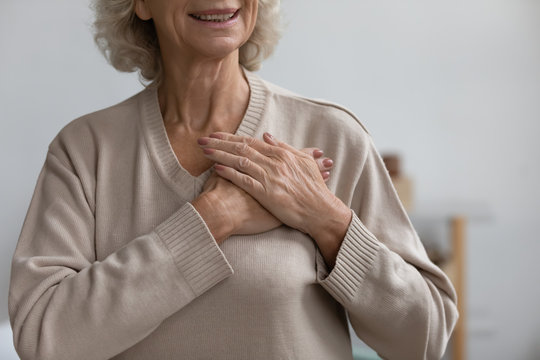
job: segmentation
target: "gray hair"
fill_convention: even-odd
[[[93,0],[92,5],[95,15],[93,26],[94,30],[94,39],[100,51],[114,68],[123,72],[133,72],[138,71],[142,83],[147,82],[146,86],[156,86],[161,82],[163,71],[159,45],[153,20],[144,21],[137,17],[134,10],[135,0]],[[239,62],[247,69],[251,71],[259,70],[261,63],[272,54],[282,34],[280,10],[280,0],[258,0],[258,14],[255,27],[248,41],[239,48]]]

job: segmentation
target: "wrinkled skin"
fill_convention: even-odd
[[[222,208],[221,214],[225,217],[222,221],[231,224],[234,229],[229,232],[236,234],[255,234],[271,230],[283,224],[282,221],[277,218],[273,215],[248,193],[227,179],[214,172],[208,179],[203,188],[203,195],[209,196],[212,200],[213,204]],[[318,177],[325,182],[329,180],[332,163],[328,157],[323,157],[323,151],[315,148],[305,148],[300,151],[313,161],[316,165],[319,173]]]
[[[219,164],[215,166],[217,174],[231,182],[249,194],[280,222],[311,235],[315,233],[317,226],[326,210],[337,209],[345,214],[349,210],[327,187],[321,173],[321,169],[317,162],[312,155],[265,135],[264,141],[225,133],[218,132],[206,137],[200,138],[199,143],[203,148],[205,155]],[[258,220],[263,222],[266,227],[271,228],[277,221],[262,215]],[[230,212],[234,219],[238,215],[235,208]],[[263,214],[257,209],[252,209],[254,214],[259,215]]]

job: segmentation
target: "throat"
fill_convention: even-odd
[[[210,132],[217,131],[225,131],[232,132],[238,127],[243,118],[249,104],[250,94],[250,90],[247,83],[241,83],[237,86],[224,87],[226,90],[220,90],[213,93],[208,98],[208,87],[203,87],[195,90],[194,87],[188,86],[192,93],[184,92],[179,94],[174,92],[175,88],[172,86],[173,91],[168,91],[164,89],[158,93],[160,108],[165,124],[172,132],[178,132],[188,136],[193,136],[197,134],[204,134],[201,136],[207,136]],[[207,89],[207,96],[201,95]]]

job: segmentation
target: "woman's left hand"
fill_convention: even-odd
[[[351,218],[351,210],[329,190],[313,157],[283,142],[277,140],[267,133],[263,137],[264,141],[253,138],[218,132],[206,137],[200,138],[199,142],[206,156],[216,162],[215,169],[217,174],[227,179],[247,192],[284,224],[308,234],[315,239],[327,239],[329,235],[343,238]]]

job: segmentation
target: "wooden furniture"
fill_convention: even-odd
[[[466,263],[466,246],[465,242],[466,218],[460,215],[450,217],[450,232],[452,253],[450,258],[441,266],[442,270],[448,275],[454,286],[457,294],[457,305],[460,316],[454,330],[450,344],[452,360],[464,360],[466,357],[466,321],[467,317],[466,304],[466,287],[465,283]]]
[[[467,245],[468,239],[467,234],[469,226],[490,222],[495,218],[488,203],[476,201],[457,200],[453,201],[425,203],[415,207],[413,211],[409,211],[409,216],[420,238],[433,261],[448,275],[453,284],[457,294],[457,305],[460,316],[454,330],[444,359],[463,360],[467,358],[467,323],[468,323],[466,282],[467,276]]]
[[[459,360],[466,360],[467,348],[467,306],[466,291],[467,229],[469,224],[494,220],[494,216],[487,204],[481,203],[456,201],[458,202],[422,204],[407,212],[411,221],[432,260],[448,275],[457,293],[457,305],[460,316],[448,345],[444,359]],[[370,359],[374,357],[358,357],[357,359]]]
[[[417,213],[413,212],[410,215],[412,221],[433,262],[437,264],[447,274],[455,288],[457,295],[457,305],[459,314],[459,318],[448,346],[445,358],[453,360],[466,360],[467,337],[466,330],[467,319],[466,298],[466,234],[467,216],[460,213],[447,213],[427,212]],[[433,227],[444,228],[439,232],[433,232]],[[444,238],[434,240],[433,237]],[[438,240],[439,246],[435,244]],[[443,246],[439,243],[443,241]]]
[[[447,349],[445,359],[462,360],[466,359],[466,323],[467,325],[465,276],[466,270],[466,226],[468,217],[459,213],[449,213],[430,210],[431,211],[411,212],[409,215],[413,224],[433,261],[447,274],[455,288],[458,298],[458,311],[460,315]],[[353,348],[354,360],[363,360],[380,359],[373,350],[362,344],[363,346]],[[437,249],[433,242],[445,243]],[[350,332],[354,334],[351,327]]]

